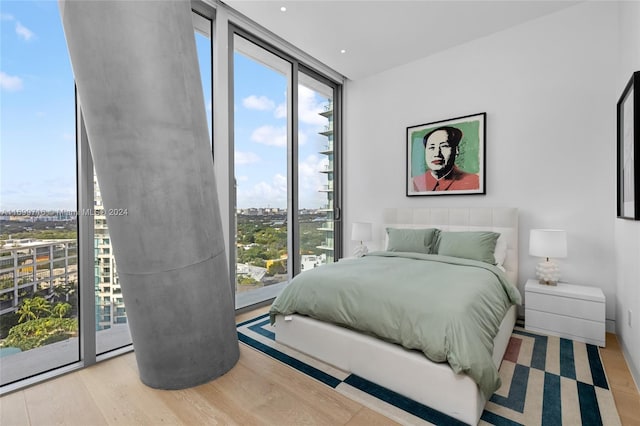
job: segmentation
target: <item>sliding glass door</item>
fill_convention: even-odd
[[[267,287],[287,282],[289,278],[289,247],[288,204],[290,197],[289,161],[290,133],[289,128],[291,96],[290,86],[292,64],[240,36],[234,35],[234,62],[234,102],[233,106],[234,122],[234,145],[236,244],[236,295],[248,305],[257,300]]]
[[[334,129],[334,103],[338,87],[293,59],[270,48],[248,34],[236,33],[233,37],[233,131],[235,194],[235,250],[236,308],[242,307],[275,297],[293,276],[303,271],[334,261],[339,255],[338,231],[339,205],[337,201],[338,175],[336,167],[336,141]]]

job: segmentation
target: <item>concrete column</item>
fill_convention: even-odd
[[[206,382],[223,374],[235,365],[239,356],[234,311],[212,160],[189,1],[90,1],[60,0],[59,5],[91,151],[100,186],[141,380],[152,388],[179,389]]]

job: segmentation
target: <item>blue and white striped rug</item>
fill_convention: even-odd
[[[500,369],[503,385],[487,403],[479,425],[620,425],[620,421],[602,364],[597,346],[560,338],[532,333],[517,325],[513,332]],[[269,323],[268,313],[237,325],[239,340],[245,344],[323,383],[350,398],[402,424],[421,424],[454,425],[462,423],[429,407],[407,398],[356,375],[342,371],[276,342],[273,330]]]

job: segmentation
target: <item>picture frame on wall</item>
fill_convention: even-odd
[[[486,146],[486,112],[464,116],[407,127],[407,155],[406,196],[425,196],[486,194],[485,172],[486,166],[485,150]]]
[[[640,173],[635,169],[640,151],[640,71],[635,71],[627,84],[617,104],[617,217],[627,219],[640,220]]]

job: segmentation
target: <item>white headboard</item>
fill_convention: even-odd
[[[507,254],[503,265],[510,283],[517,287],[518,273],[518,210],[513,208],[386,208],[384,214],[383,239],[386,234],[384,228],[388,226],[407,227],[432,227],[447,231],[477,231],[482,230],[498,232],[505,236],[507,244]]]

